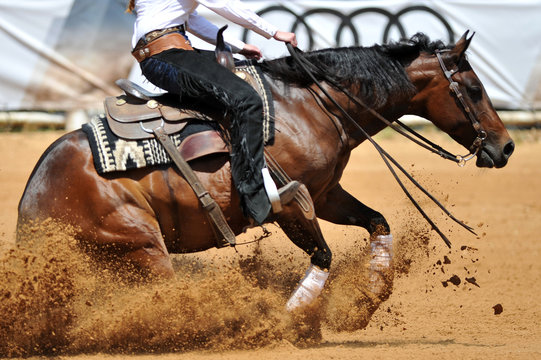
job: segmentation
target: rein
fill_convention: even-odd
[[[291,44],[287,43],[288,50],[292,57],[307,74],[317,86],[334,105],[358,130],[375,148],[378,152],[386,165],[401,188],[412,203],[425,219],[440,236],[448,247],[452,246],[448,239],[424,211],[406,188],[398,176],[394,168],[392,167],[391,162],[420,190],[428,197],[448,216],[454,221],[472,233],[476,234],[471,227],[456,218],[435,198],[425,189],[389,154],[352,118],[346,110],[342,108],[326,89],[321,84],[315,77],[309,67],[318,67],[304,58],[300,57]],[[331,79],[325,76],[325,80],[337,88],[349,97],[353,101],[367,110],[377,118],[400,133],[421,146],[444,157],[454,161],[460,164],[466,161],[463,157],[456,156],[433,143],[411,130],[419,138],[427,142],[430,146],[422,143],[392,124],[391,122],[366,105],[358,98]]]

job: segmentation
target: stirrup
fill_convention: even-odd
[[[273,213],[278,213],[282,211],[282,205],[286,205],[294,198],[298,191],[300,186],[300,182],[294,180],[289,182],[284,186],[279,189],[277,189],[276,185],[273,180],[269,172],[268,168],[264,167],[262,171],[264,187],[272,207]]]
[[[295,180],[293,180],[287,184],[279,189],[278,191],[281,205],[285,205],[292,201],[295,197],[299,190],[301,183]]]

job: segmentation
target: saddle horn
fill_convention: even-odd
[[[223,38],[223,32],[227,29],[228,25],[226,25],[219,29],[217,35],[215,53],[216,59],[218,63],[233,72],[235,69],[235,63],[230,46],[226,44]]]

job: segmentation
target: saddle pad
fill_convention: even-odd
[[[119,171],[123,171],[157,165],[166,165],[172,163],[171,159],[160,143],[155,138],[133,141],[129,141],[119,138],[113,133],[109,127],[104,115],[94,117],[90,122],[82,126],[82,130],[88,137],[93,157],[96,170],[99,174],[102,174]],[[182,132],[170,136],[176,147],[180,146],[183,140],[194,134],[210,130],[217,131],[217,125],[212,122],[195,120],[188,123]],[[218,150],[215,152],[222,152]]]

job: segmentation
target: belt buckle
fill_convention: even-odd
[[[163,35],[164,30],[154,30],[156,31],[152,31],[145,35],[145,41],[147,44],[151,42],[162,35]]]
[[[178,26],[157,30],[155,30],[148,33],[144,36],[144,40],[146,44],[147,44],[166,34],[171,33],[177,31],[184,31],[184,25],[182,24]]]

